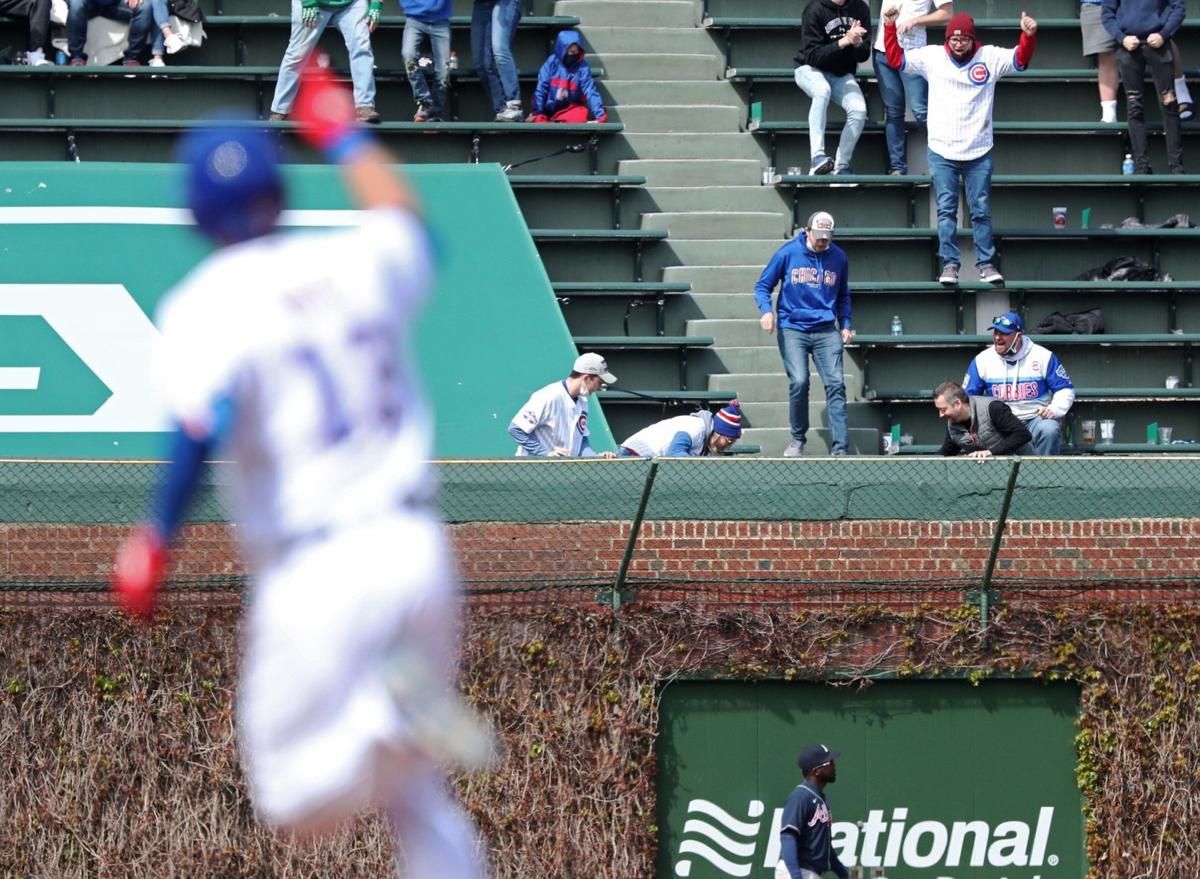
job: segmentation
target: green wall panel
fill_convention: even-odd
[[[977,687],[965,681],[885,681],[863,689],[808,683],[679,682],[668,685],[662,694],[658,784],[660,853],[657,876],[696,879],[733,876],[771,877],[778,855],[779,813],[788,794],[802,779],[795,761],[804,745],[820,743],[840,752],[837,781],[826,788],[834,821],[834,845],[846,866],[894,879],[1079,879],[1086,871],[1081,797],[1074,781],[1074,736],[1079,694],[1075,687],[1030,681],[985,681]]]
[[[0,163],[0,219],[5,224],[0,254],[0,369],[0,438],[0,456],[134,459],[160,456],[162,423],[143,414],[154,408],[136,349],[120,333],[153,334],[145,322],[165,292],[207,253],[207,245],[173,208],[182,207],[177,169],[170,165]],[[441,457],[510,455],[515,447],[505,432],[511,417],[531,391],[566,375],[576,354],[571,338],[504,173],[497,165],[414,166],[407,169],[423,203],[441,260],[437,286],[414,334],[421,368],[436,411],[436,454]],[[289,210],[329,211],[349,209],[336,169],[322,166],[288,166]],[[141,415],[112,424],[83,422],[123,387]],[[614,447],[603,414],[593,405],[593,444],[601,449]],[[43,303],[60,294],[72,302],[55,319],[43,314]],[[95,365],[107,357],[132,384],[114,382]],[[38,370],[35,387],[14,385],[13,370]],[[72,417],[55,425],[35,419],[52,415]],[[56,320],[74,324],[76,336],[63,332]],[[111,305],[128,305],[118,321]]]

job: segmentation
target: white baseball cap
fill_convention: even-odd
[[[817,240],[832,240],[835,221],[830,213],[823,211],[817,211],[810,216],[806,224],[809,238]]]
[[[616,376],[608,372],[608,367],[604,358],[595,353],[586,353],[579,356],[574,363],[573,371],[577,373],[599,376],[605,384],[615,384],[617,380]]]

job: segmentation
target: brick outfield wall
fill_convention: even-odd
[[[982,575],[992,540],[992,521],[928,521],[861,520],[828,522],[658,521],[644,523],[628,574],[633,580],[714,585],[745,579],[816,584],[830,598],[833,586],[862,597],[860,584],[910,583],[907,601],[918,599],[923,588],[931,600],[953,585],[955,599]],[[1200,519],[1013,521],[1005,534],[996,575],[1001,586],[1015,578],[1040,578],[1054,582],[1091,580],[1192,581],[1192,591],[1200,590]],[[631,528],[629,522],[571,522],[552,524],[476,523],[447,526],[463,577],[472,591],[519,588],[549,580],[596,584],[610,583],[619,566]],[[107,582],[116,545],[128,529],[114,526],[44,525],[0,525],[0,584],[38,581]],[[172,575],[181,579],[220,578],[243,574],[229,525],[209,524],[186,527]],[[552,600],[593,601],[594,591],[559,589]],[[772,583],[738,585],[739,593],[771,595]],[[874,596],[887,601],[885,588]]]

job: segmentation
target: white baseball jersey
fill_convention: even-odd
[[[547,453],[556,448],[565,448],[573,458],[579,456],[584,442],[588,437],[588,401],[586,396],[572,397],[568,391],[564,380],[548,385],[533,393],[529,399],[510,423],[535,437],[544,447]],[[516,456],[527,456],[531,454],[524,447],[518,446]]]
[[[998,80],[1016,69],[1015,49],[986,45],[979,47],[973,57],[962,63],[955,61],[941,43],[904,52],[905,69],[923,76],[929,83],[928,112],[928,148],[944,158],[957,161],[966,161],[985,155],[993,146],[992,116],[995,90]]]
[[[706,439],[712,431],[713,415],[706,410],[690,415],[679,416],[657,422],[632,435],[621,445],[640,456],[664,456],[676,435],[680,433],[686,434],[690,440],[689,456],[699,456],[704,452]]]
[[[269,558],[293,541],[401,508],[413,495],[427,492],[431,436],[429,412],[408,368],[406,331],[431,279],[431,258],[427,236],[416,218],[397,210],[368,211],[359,227],[270,236],[218,251],[187,276],[166,298],[158,314],[162,335],[156,364],[168,406],[181,423],[206,435],[218,427],[222,410],[232,409],[230,449],[238,471],[230,486],[233,510],[251,560]]]
[[[902,0],[896,23],[898,24],[927,15],[934,6],[940,7],[952,2],[951,0]],[[916,26],[903,33],[897,32],[897,40],[900,46],[905,50],[918,48],[926,45],[927,41],[926,28],[922,26]],[[884,39],[884,29],[881,23],[877,31],[877,37],[873,48],[880,52],[885,52]]]

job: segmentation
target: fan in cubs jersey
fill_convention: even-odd
[[[946,25],[946,43],[905,50],[898,43],[896,21],[900,7],[894,4],[884,10],[884,44],[889,67],[924,77],[929,82],[928,115],[928,163],[937,205],[939,253],[943,266],[938,282],[950,286],[958,284],[961,255],[956,239],[960,181],[965,189],[972,223],[977,268],[982,281],[1002,285],[1004,278],[996,267],[990,208],[993,136],[992,121],[995,87],[1001,77],[1027,68],[1036,47],[1037,22],[1022,11],[1020,22],[1021,36],[1015,50],[977,43],[973,18],[966,13],[956,13]]]
[[[296,109],[301,134],[341,166],[348,190],[363,212],[360,226],[330,231],[275,234],[285,192],[275,157],[280,146],[264,131],[231,125],[195,131],[180,144],[188,198],[198,226],[219,248],[166,296],[158,317],[162,338],[155,369],[177,424],[171,457],[151,521],[128,538],[117,557],[113,587],[123,608],[140,617],[152,615],[171,540],[208,457],[221,443],[235,463],[231,502],[255,586],[246,621],[238,705],[239,737],[253,804],[264,822],[307,835],[321,833],[367,805],[386,811],[409,876],[481,877],[472,828],[448,795],[439,762],[487,759],[488,737],[455,695],[449,679],[457,648],[457,594],[440,524],[426,510],[430,494],[428,412],[408,365],[406,331],[429,288],[434,267],[430,243],[409,189],[390,167],[394,159],[354,122],[353,102],[341,86],[311,70],[304,79]]]
[[[616,376],[610,373],[606,361],[598,353],[584,353],[577,358],[567,378],[550,384],[534,392],[510,423],[508,432],[517,443],[516,456],[581,457],[614,458],[615,453],[607,451],[598,453],[590,445],[588,422],[588,398],[594,392],[617,381]]]
[[[634,434],[621,444],[619,456],[662,457],[696,457],[726,452],[742,434],[740,404],[734,400],[714,415],[706,410],[659,421]]]

